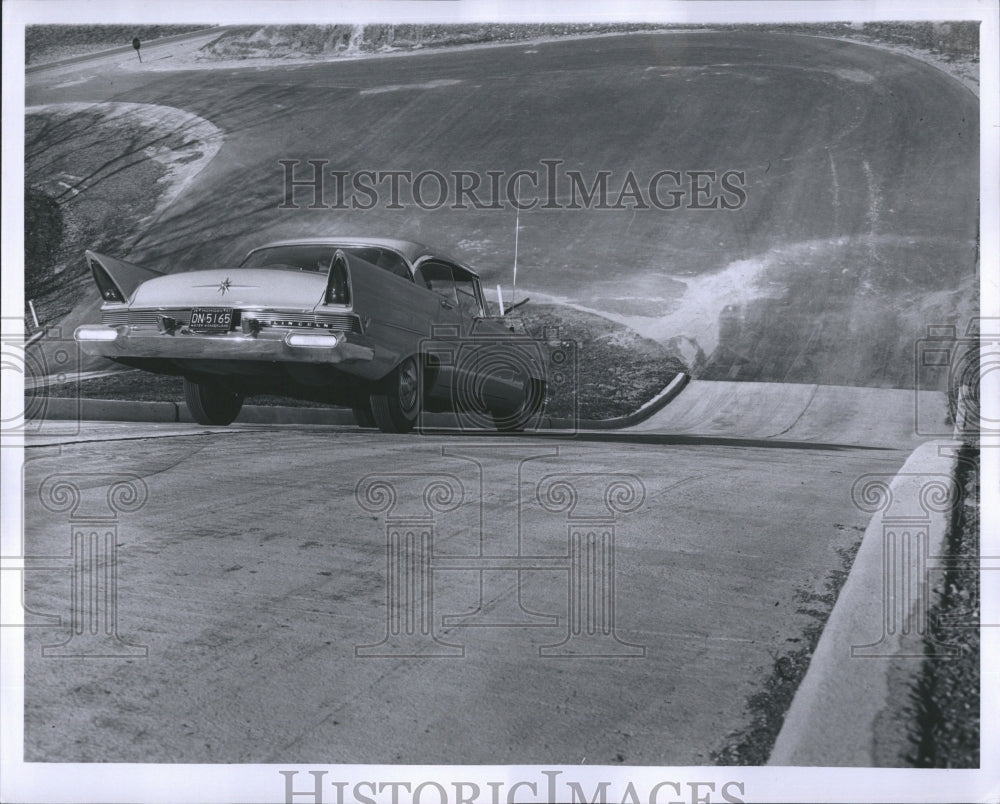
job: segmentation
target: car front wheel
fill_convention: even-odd
[[[520,408],[516,412],[504,415],[494,411],[492,417],[497,430],[501,432],[521,432],[530,421],[535,420],[534,426],[538,426],[537,418],[544,406],[546,392],[545,383],[541,380],[531,378],[525,383],[524,394]]]
[[[371,394],[371,410],[375,424],[382,432],[393,433],[406,433],[414,428],[420,408],[420,396],[418,366],[413,358],[407,358],[380,383],[378,389]]]
[[[233,422],[241,410],[243,402],[243,396],[218,383],[207,381],[194,381],[184,377],[185,401],[192,416],[197,423],[205,425],[225,426]]]
[[[372,412],[372,407],[371,400],[368,393],[360,391],[356,393],[352,402],[352,410],[356,425],[363,428],[372,428],[376,426],[375,419]]]

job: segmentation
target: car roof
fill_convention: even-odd
[[[475,274],[471,269],[446,254],[417,242],[393,238],[345,236],[341,237],[320,237],[302,238],[273,241],[252,249],[250,253],[264,248],[280,246],[299,245],[362,246],[382,247],[396,252],[403,256],[409,265],[411,272],[415,270],[415,266],[421,259],[431,256],[452,262],[470,273]]]

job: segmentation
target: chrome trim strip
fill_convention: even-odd
[[[265,326],[314,329],[321,329],[326,331],[362,333],[362,329],[359,316],[352,312],[334,312],[288,311],[234,307],[234,321],[237,313],[241,319],[255,319]],[[176,308],[158,307],[138,309],[102,309],[101,314],[101,322],[106,325],[156,326],[160,317],[165,316],[173,319],[181,326],[190,325],[191,308]]]
[[[260,360],[335,364],[347,361],[372,361],[376,355],[373,348],[344,340],[336,347],[291,346],[283,341],[288,332],[273,333],[278,337],[251,336],[236,332],[219,335],[204,335],[182,330],[174,334],[161,333],[155,330],[135,329],[120,327],[116,339],[107,341],[77,341],[82,351],[90,355],[112,358],[130,357],[135,358],[210,359],[256,361]]]

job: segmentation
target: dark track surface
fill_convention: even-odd
[[[544,170],[540,159],[558,159],[590,181],[601,170],[612,171],[612,188],[631,170],[642,182],[660,170],[740,170],[746,173],[747,202],[741,210],[533,210],[522,213],[518,287],[549,293],[613,315],[662,341],[681,335],[696,340],[705,357],[696,374],[704,378],[911,387],[913,345],[929,323],[959,323],[975,308],[978,160],[978,100],[959,83],[930,65],[871,47],[827,39],[760,33],[703,33],[628,36],[304,66],[141,74],[80,68],[81,83],[52,88],[33,75],[27,86],[28,104],[107,99],[176,106],[205,117],[227,134],[222,150],[188,190],[141,238],[130,259],[169,269],[224,263],[267,238],[334,233],[390,234],[434,243],[477,267],[488,286],[511,280],[514,210],[310,210],[311,191],[298,191],[299,210],[277,209],[284,199],[282,159],[326,159],[328,170],[475,171]],[[332,179],[326,183],[328,204],[334,202]]]

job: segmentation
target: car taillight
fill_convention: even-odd
[[[285,338],[285,343],[293,347],[334,348],[338,347],[345,342],[346,338],[342,333],[316,334],[299,333],[289,333]]]
[[[109,302],[125,303],[125,299],[120,290],[107,273],[96,261],[90,260],[89,262],[96,284],[97,284],[103,300]]]
[[[350,305],[350,291],[348,279],[347,258],[343,251],[338,250],[334,256],[330,270],[326,292],[324,300],[325,304]]]
[[[118,329],[110,327],[93,325],[95,326],[82,326],[77,328],[74,333],[74,337],[76,341],[114,341],[118,336]]]

